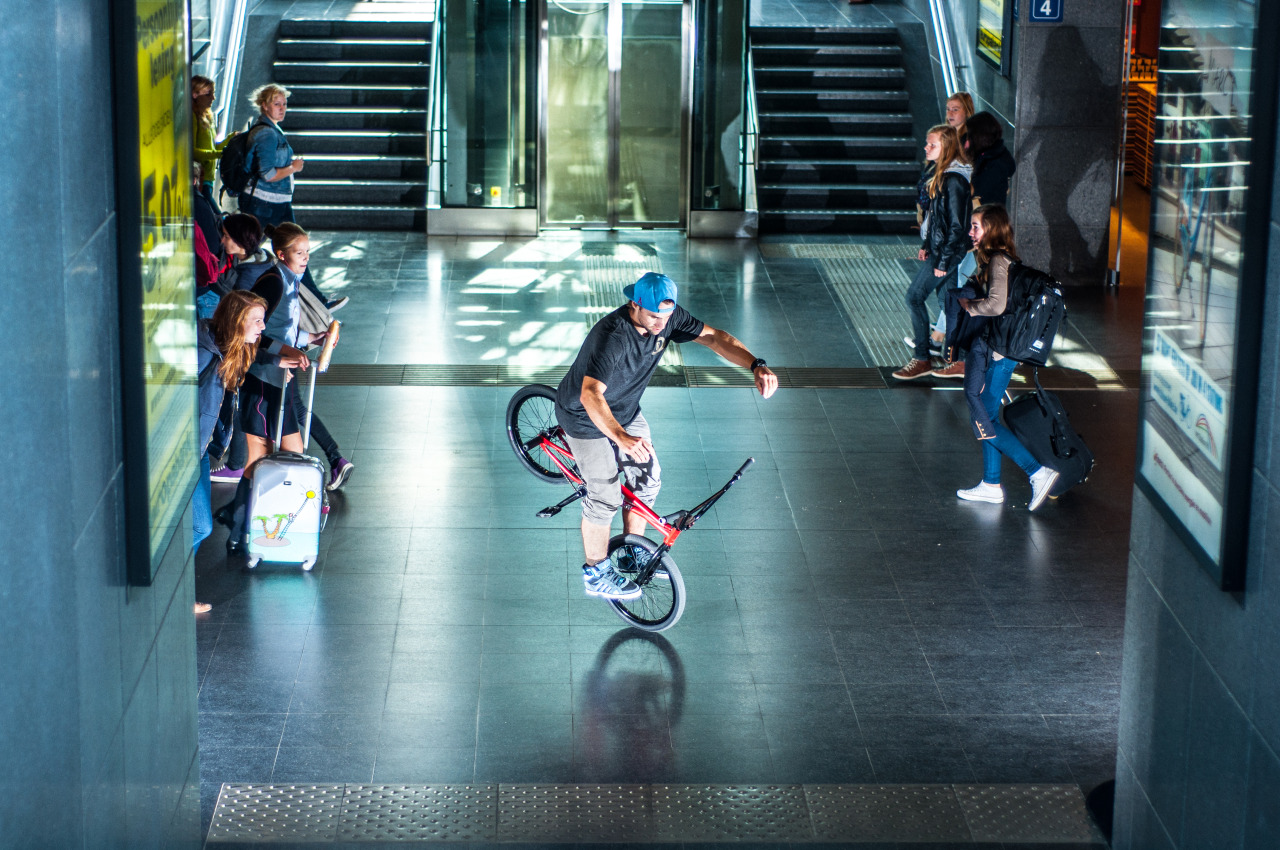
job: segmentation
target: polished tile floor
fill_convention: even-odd
[[[961,503],[953,491],[976,483],[982,467],[957,388],[924,381],[878,389],[789,389],[764,402],[747,389],[652,388],[643,402],[666,473],[660,510],[691,505],[712,491],[749,455],[758,463],[674,551],[690,592],[687,611],[677,627],[652,640],[634,637],[603,603],[582,597],[576,510],[542,521],[533,513],[564,494],[521,470],[504,441],[503,414],[512,386],[319,386],[315,407],[358,468],[336,497],[315,572],[266,566],[250,573],[225,555],[218,529],[197,558],[197,596],[215,607],[199,619],[201,787],[206,826],[221,783],[1067,783],[1088,789],[1113,774],[1137,395],[1126,388],[1063,391],[1074,422],[1098,453],[1096,472],[1085,486],[1029,515],[1026,477],[1006,463],[1007,505]],[[777,365],[877,366],[821,259],[788,258],[750,242],[691,242],[677,235],[549,235],[536,239],[427,239],[415,234],[317,233],[312,268],[329,292],[350,295],[337,363],[566,365],[592,320],[621,301],[620,286],[648,268],[659,268],[680,282],[682,303]],[[1071,291],[1066,351],[1080,370],[1133,369],[1138,363],[1140,288]],[[698,365],[716,360],[697,345],[678,353]],[[882,253],[906,243],[872,239]]]

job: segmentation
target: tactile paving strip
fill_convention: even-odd
[[[210,827],[208,841],[217,841],[332,841],[339,824],[345,785],[285,785],[225,784],[219,796]]]
[[[387,785],[349,785],[346,790],[337,837],[339,841],[491,841],[497,833],[497,785],[439,785],[425,786]]]
[[[498,837],[499,841],[648,841],[653,835],[648,786],[639,785],[548,785],[502,785],[499,792],[500,806]]]
[[[208,837],[208,846],[266,843],[327,844],[478,842],[575,843],[781,842],[908,843],[1056,843],[1105,848],[1105,842],[1089,820],[1080,789],[1070,785],[628,785],[552,784],[504,785],[275,785],[225,784],[219,797]]]
[[[653,815],[658,841],[741,841],[746,842],[813,841],[813,832],[802,786],[731,785],[657,785],[653,787]]]
[[[816,838],[820,841],[964,842],[969,841],[970,832],[952,785],[902,785],[871,786],[819,785],[804,786]]]
[[[1091,842],[1098,838],[1086,812],[1084,800],[1078,787],[1071,785],[981,785],[977,786],[955,786],[956,796],[967,819],[975,841],[1033,842]]]

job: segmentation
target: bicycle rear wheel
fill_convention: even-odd
[[[510,444],[522,466],[540,479],[553,483],[565,481],[566,477],[550,459],[545,451],[535,444],[539,436],[545,433],[554,441],[565,446],[563,433],[555,416],[555,389],[545,385],[535,384],[523,387],[512,397],[508,405],[506,417],[507,434]]]
[[[621,619],[634,627],[653,632],[666,630],[675,624],[683,614],[686,597],[683,579],[674,561],[668,554],[663,554],[660,566],[641,584],[642,596],[629,600],[608,600],[611,606]],[[639,534],[617,535],[610,540],[608,556],[614,568],[622,575],[637,581],[641,566],[648,563],[659,545]]]

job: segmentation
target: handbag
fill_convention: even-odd
[[[328,330],[334,318],[325,303],[318,298],[310,289],[304,286],[298,286],[300,314],[299,325],[300,329],[309,333],[322,333]]]

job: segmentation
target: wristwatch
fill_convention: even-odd
[[[753,372],[758,368],[768,366],[765,360],[761,358],[756,358],[751,362],[749,369]]]

